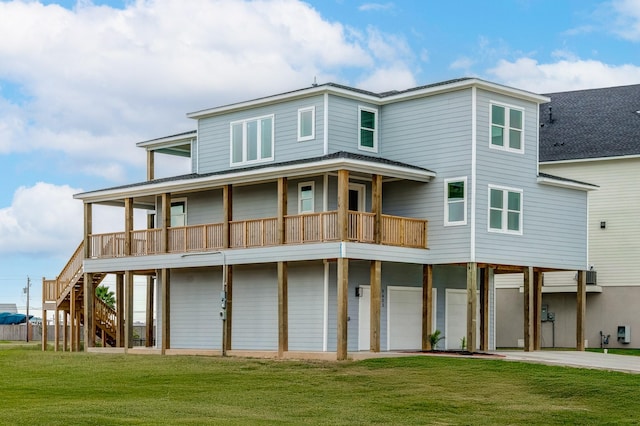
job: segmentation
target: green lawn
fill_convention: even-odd
[[[162,356],[40,352],[34,347],[27,348],[0,344],[0,424],[7,424],[290,424],[474,424],[594,424],[637,424],[640,420],[637,395],[640,384],[640,375],[509,362],[497,360],[421,356],[404,358],[373,359],[359,362],[301,362],[209,357]]]

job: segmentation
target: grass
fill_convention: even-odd
[[[640,375],[509,362],[497,360],[419,356],[403,358],[385,358],[354,362],[310,362],[204,357],[125,355],[49,352],[4,345],[0,347],[0,376],[1,424],[43,424],[54,425],[87,424],[321,424],[435,424],[439,425],[464,424],[545,424],[637,424],[640,419],[636,399]]]

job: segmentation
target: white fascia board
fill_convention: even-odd
[[[139,147],[150,149],[169,148],[177,145],[181,145],[185,143],[189,143],[197,138],[197,131],[194,131],[187,134],[184,134],[155,139],[154,140],[146,141],[136,143],[136,146]]]
[[[538,183],[552,186],[585,191],[590,191],[597,190],[599,187],[587,184],[583,184],[576,182],[567,181],[559,179],[555,179],[547,177],[538,177],[537,180]]]
[[[441,93],[469,88],[474,86],[483,89],[531,101],[539,104],[549,102],[550,98],[545,96],[526,91],[505,86],[478,79],[469,79],[460,81],[432,86],[421,89],[404,91],[394,95],[386,96],[382,98],[374,94],[368,94],[345,88],[328,85],[323,85],[286,93],[233,104],[196,111],[186,114],[187,118],[198,119],[250,108],[259,106],[263,106],[284,101],[328,93],[350,98],[377,105],[383,105],[416,98],[430,96]]]
[[[337,94],[344,97],[348,97],[375,104],[381,104],[381,98],[376,96],[349,90],[343,88],[331,86],[317,86],[309,88],[286,93],[223,106],[206,109],[185,114],[188,118],[197,119],[204,118],[250,108],[272,104],[316,95],[329,94]]]
[[[105,202],[128,197],[137,197],[152,196],[167,192],[172,193],[186,192],[219,187],[229,184],[233,185],[274,180],[281,176],[298,177],[325,173],[343,169],[371,174],[378,174],[395,178],[423,182],[428,182],[435,176],[434,172],[418,170],[392,165],[373,163],[355,159],[338,158],[309,163],[303,163],[285,166],[277,166],[241,171],[190,179],[153,183],[131,187],[93,191],[85,193],[75,194],[74,198],[89,202]]]
[[[567,164],[589,162],[602,161],[623,160],[638,159],[640,158],[640,154],[636,155],[617,156],[607,157],[598,157],[579,159],[574,159],[551,161],[546,161],[540,162],[541,167],[547,165],[551,166],[559,164]]]

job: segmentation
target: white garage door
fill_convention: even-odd
[[[403,350],[412,349],[417,350],[421,349],[422,341],[422,288],[406,287],[390,287],[388,289],[388,350]]]

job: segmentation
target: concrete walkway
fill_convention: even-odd
[[[553,365],[606,370],[640,374],[640,356],[618,355],[589,352],[571,351],[536,351],[532,352],[516,351],[495,351],[496,355],[503,356],[506,361],[515,361],[537,363]]]

